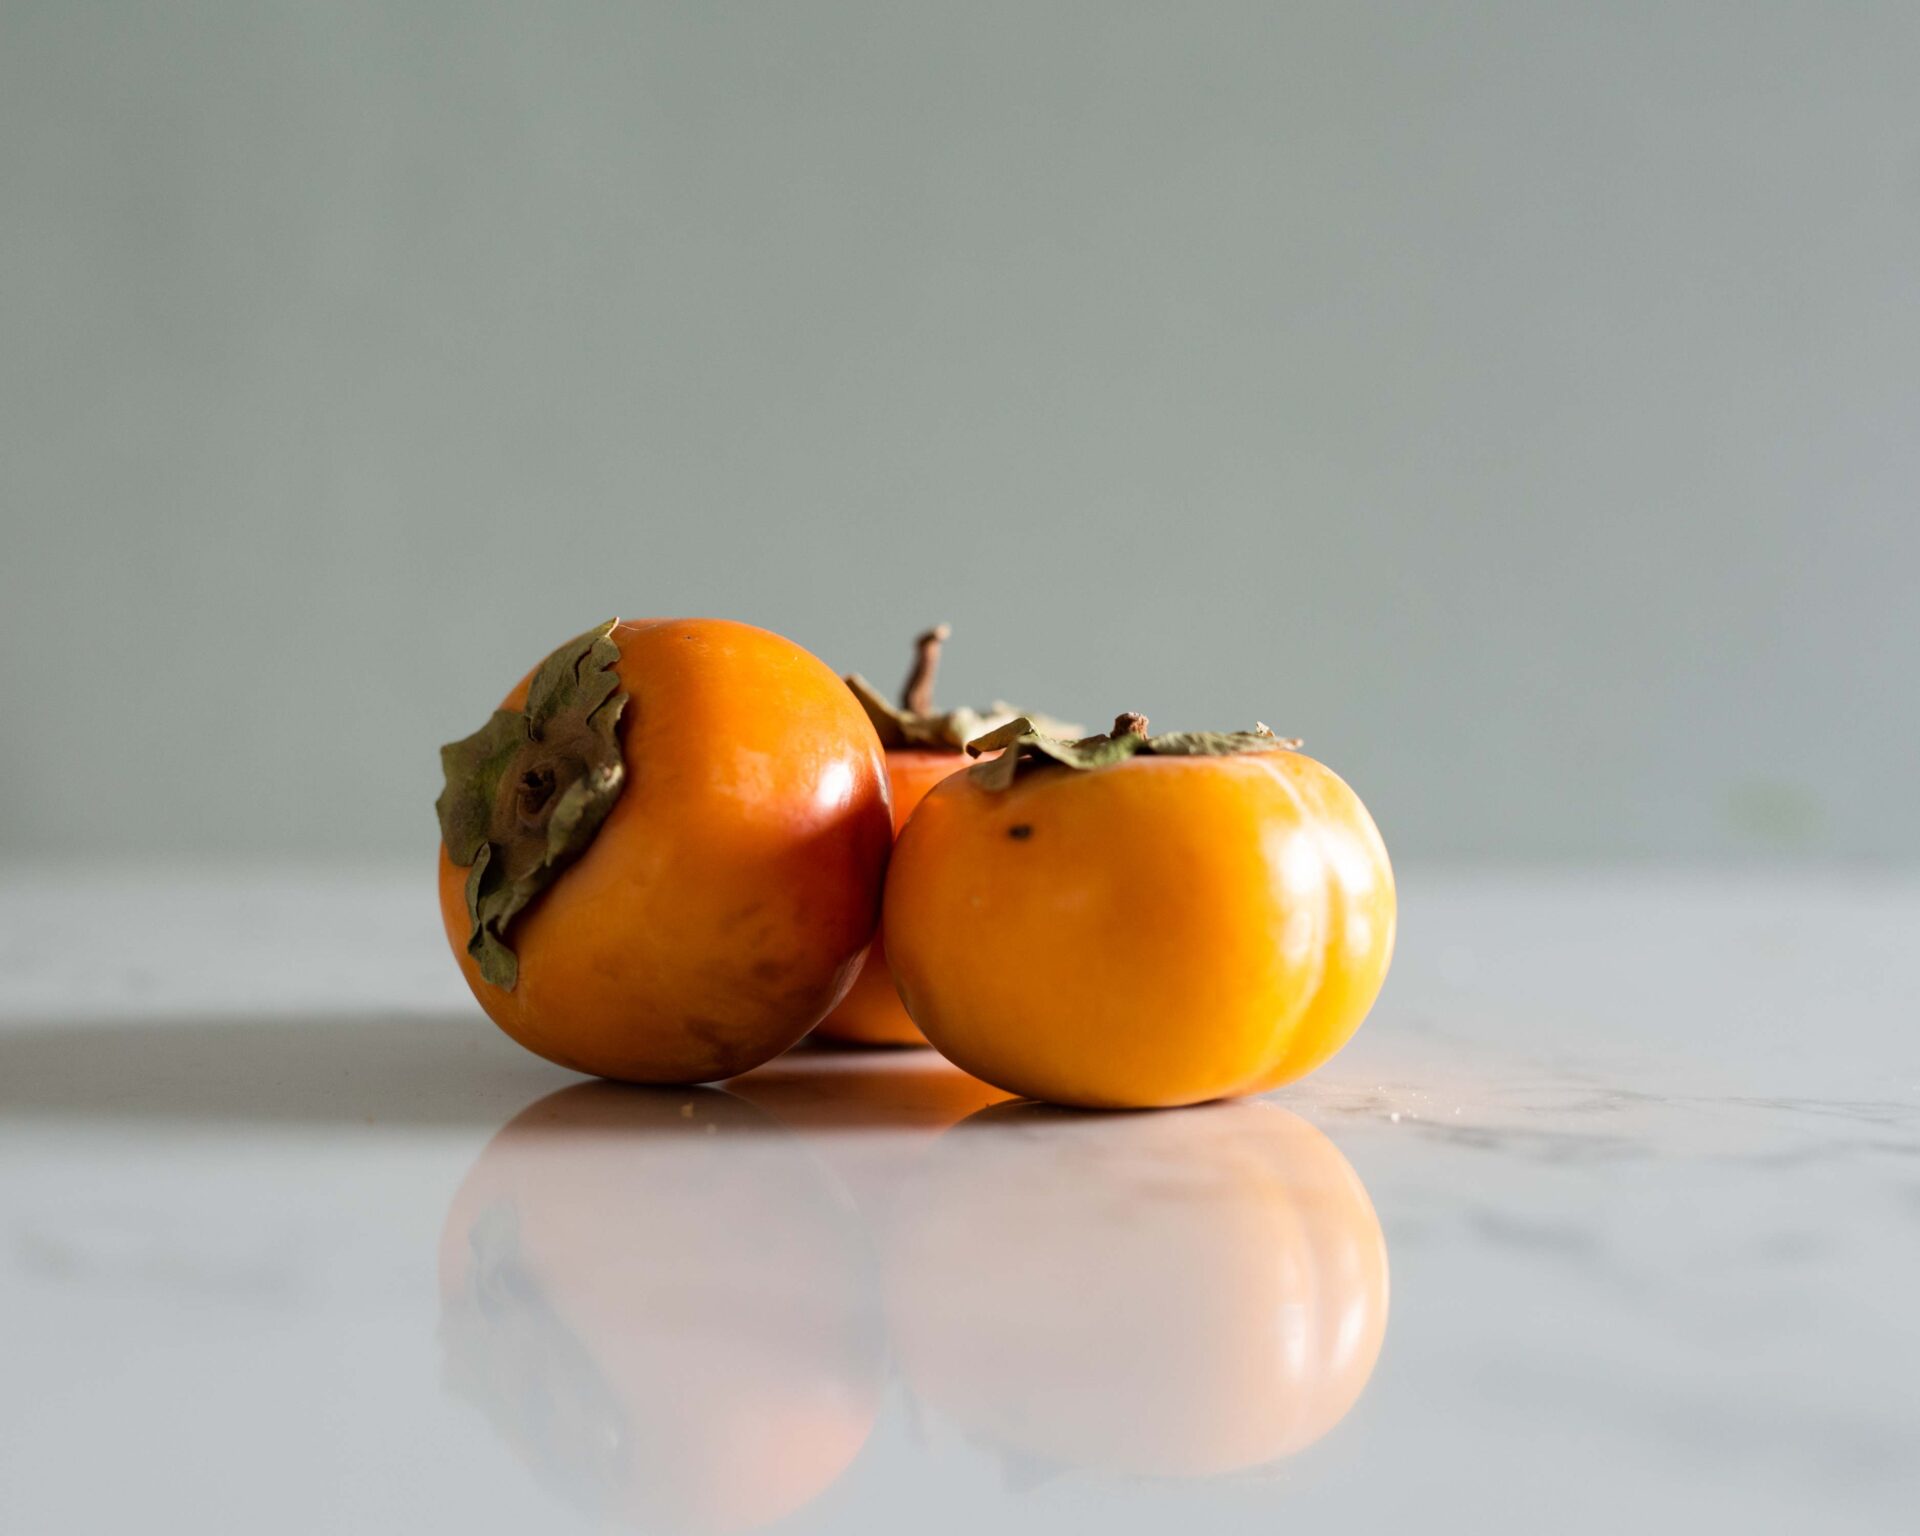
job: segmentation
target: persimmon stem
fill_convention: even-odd
[[[524,827],[537,828],[544,825],[546,813],[558,790],[558,778],[552,765],[543,765],[523,772],[515,786],[516,806],[519,820]]]
[[[1148,733],[1148,719],[1143,715],[1131,712],[1123,712],[1116,717],[1110,736],[1115,739],[1130,735],[1135,735],[1145,738]]]
[[[916,652],[913,667],[901,694],[901,709],[911,714],[924,716],[933,714],[933,692],[942,646],[950,634],[950,626],[940,623],[915,638]]]

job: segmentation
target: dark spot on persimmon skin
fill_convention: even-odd
[[[755,962],[751,968],[752,974],[756,979],[770,983],[780,978],[786,973],[787,967],[785,962],[769,959]]]
[[[744,1048],[737,1029],[710,1018],[696,1017],[685,1020],[685,1031],[707,1049],[706,1064],[699,1072],[700,1081],[711,1081],[736,1075],[758,1064],[758,1054]]]
[[[1008,836],[1015,840],[1027,840],[1032,836],[1033,830],[1032,826],[1028,824],[1016,824],[1008,828]]]
[[[738,1051],[737,1033],[721,1022],[706,1018],[690,1018],[684,1021],[685,1033],[708,1048],[711,1060],[716,1067],[722,1065]]]

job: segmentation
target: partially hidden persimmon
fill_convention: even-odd
[[[847,1194],[798,1138],[765,1113],[716,1088],[672,1091],[580,1082],[524,1109],[484,1149],[452,1203],[439,1245],[441,1332],[448,1388],[480,1410],[500,1438],[552,1493],[597,1521],[650,1533],[721,1533],[759,1529],[803,1508],[839,1479],[871,1436],[887,1378],[872,1244]]]
[[[1123,715],[1110,735],[1066,742],[1018,720],[973,743],[973,751],[1000,755],[945,780],[926,795],[900,834],[889,874],[884,918],[894,976],[909,1013],[934,1046],[969,1073],[1021,1096],[1088,1108],[1164,1107],[1261,1092],[1309,1073],[1335,1053],[1360,1025],[1384,983],[1397,924],[1394,882],[1384,843],[1359,797],[1332,771],[1267,732],[1146,736],[1144,718]]]
[[[560,648],[515,688],[481,731],[444,749],[439,896],[447,934],[468,984],[491,1019],[524,1047],[574,1070],[635,1082],[688,1083],[734,1076],[784,1051],[824,1016],[850,985],[875,928],[892,831],[884,756],[872,725],[839,676],[793,642],[740,622],[700,619],[611,622]]]
[[[1386,1330],[1389,1282],[1386,1244],[1361,1179],[1322,1132],[1274,1104],[1256,1101],[1214,1105],[1162,1117],[1091,1115],[1028,1103],[990,1107],[941,1136],[901,1200],[883,1249],[889,1331],[899,1369],[917,1401],[1030,1478],[1072,1468],[1128,1477],[1209,1477],[1256,1468],[1302,1451],[1347,1415],[1371,1376]]]
[[[923,797],[941,780],[970,765],[965,743],[1021,714],[1008,705],[997,703],[984,712],[965,708],[936,713],[932,699],[941,650],[951,631],[940,624],[917,637],[914,665],[896,705],[856,673],[845,680],[872,720],[885,749],[896,835]],[[917,1046],[927,1042],[901,1003],[887,959],[883,929],[876,932],[870,951],[849,993],[815,1030],[818,1037],[847,1044]],[[1051,726],[1070,735],[1074,728]]]

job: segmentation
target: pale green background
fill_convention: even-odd
[[[754,619],[891,682],[918,624],[954,622],[949,698],[1011,696],[1097,722],[1128,706],[1169,728],[1264,721],[1297,733],[1361,788],[1400,857],[1906,857],[1920,853],[1914,673],[1920,662],[1920,8],[1903,4],[1357,4],[151,5],[5,2],[0,11],[0,855],[426,857],[438,741],[476,726],[512,678],[555,642],[609,614],[718,613]]]

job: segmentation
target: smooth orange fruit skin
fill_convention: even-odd
[[[883,926],[876,936],[852,988],[814,1032],[823,1038],[850,1044],[924,1046],[927,1040],[902,1005],[886,955]],[[900,749],[886,752],[886,765],[892,793],[895,836],[920,802],[938,782],[969,765],[973,760],[964,753],[922,749]]]
[[[447,935],[470,987],[489,1017],[522,1046],[573,1070],[634,1082],[692,1083],[734,1076],[784,1051],[816,1024],[849,987],[876,925],[892,829],[883,750],[870,722],[840,678],[810,653],[778,635],[734,621],[703,619],[624,622],[615,628],[619,678],[629,697],[620,726],[628,782],[590,845],[509,929],[520,972],[511,992],[484,981],[467,952],[466,872],[440,852],[439,895]],[[502,705],[523,705],[528,679]]]
[[[1346,1416],[1370,1379],[1385,1336],[1390,1285],[1385,1237],[1361,1180],[1324,1133],[1274,1104],[1256,1101],[1214,1105],[1177,1116],[1116,1118],[1017,1103],[986,1110],[943,1136],[901,1201],[884,1249],[888,1323],[896,1359],[917,1401],[950,1417],[968,1437],[1021,1458],[1129,1476],[1205,1477],[1247,1469],[1301,1452]]]
[[[720,1089],[668,1092],[580,1082],[525,1109],[488,1143],[453,1200],[439,1244],[442,1333],[449,1381],[484,1411],[515,1454],[567,1500],[638,1531],[733,1532],[761,1529],[805,1506],[841,1477],[871,1436],[887,1378],[871,1243],[845,1191],[792,1132]]]
[[[1391,958],[1397,913],[1393,878],[1383,841],[1359,798],[1328,768],[1296,752],[1210,758],[1138,757],[1095,771],[1042,768],[995,792],[962,774],[928,793],[898,838],[884,904],[890,963],[909,1013],[935,1047],[971,1074],[1019,1095],[1090,1108],[1160,1108],[1265,1091],[1319,1067],[1356,1031],[1382,986]]]

